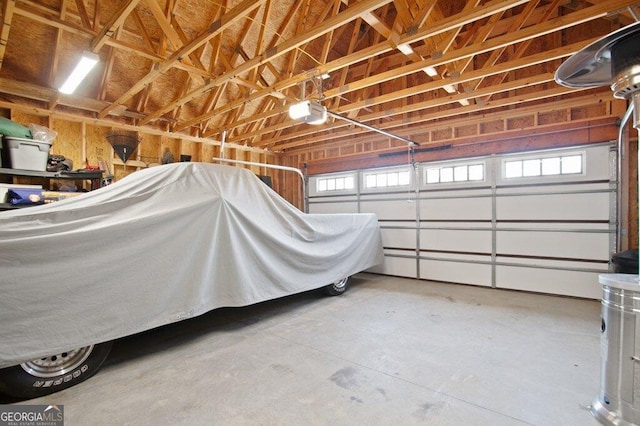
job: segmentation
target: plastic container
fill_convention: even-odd
[[[3,157],[8,153],[11,166],[14,169],[18,169],[40,171],[46,171],[46,169],[51,143],[22,138],[6,137],[3,140]]]

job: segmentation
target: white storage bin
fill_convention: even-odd
[[[22,138],[6,137],[3,140],[3,156],[8,153],[11,168],[16,169],[42,171],[46,170],[51,143]]]

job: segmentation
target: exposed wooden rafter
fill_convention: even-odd
[[[319,101],[335,112],[402,135],[424,130],[443,121],[529,107],[551,108],[572,98],[591,99],[577,91],[557,87],[551,76],[561,61],[580,48],[618,28],[634,22],[639,0],[222,0],[124,0],[116,3],[97,0],[4,0],[0,13],[0,100],[54,112],[58,111],[120,124],[214,139],[225,129],[229,143],[282,152],[299,152],[325,144],[332,146],[348,141],[349,135],[370,138],[380,137],[335,120],[313,127],[292,121],[287,114],[288,107],[302,97]],[[98,52],[102,63],[77,95],[62,95],[55,89],[82,50]],[[33,64],[22,61],[19,52],[29,48]]]

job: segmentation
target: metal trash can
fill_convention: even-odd
[[[592,403],[590,410],[593,416],[605,425],[640,425],[640,335],[640,289],[639,276],[630,274],[601,274],[598,279],[603,288],[601,334],[601,382],[599,394]]]

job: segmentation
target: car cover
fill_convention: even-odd
[[[218,307],[242,306],[324,286],[380,263],[383,257],[379,225],[374,214],[306,214],[291,205],[246,169],[203,163],[175,163],[138,171],[107,187],[59,202],[0,213],[0,367],[79,347],[106,341],[198,315]]]

